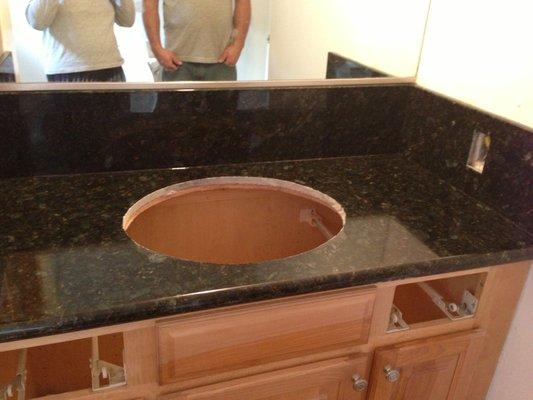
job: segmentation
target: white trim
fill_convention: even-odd
[[[106,83],[32,83],[26,84],[10,83],[0,84],[0,92],[57,91],[101,91],[164,90],[177,91],[184,90],[188,91],[201,90],[240,90],[247,89],[280,88],[340,87],[365,86],[392,85],[411,85],[415,83],[416,77],[405,78],[387,77],[385,78],[372,78],[317,80],[283,80],[261,81],[242,81],[234,82],[230,81],[218,82],[168,82],[146,83],[122,83],[118,82]]]

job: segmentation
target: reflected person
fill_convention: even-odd
[[[130,28],[135,22],[135,6],[133,0],[31,0],[26,9],[26,19],[32,27],[43,32],[43,42],[45,53],[45,71],[49,82],[125,82],[125,76],[122,67],[124,61],[119,51],[114,31],[114,24]]]
[[[163,0],[163,21],[165,37],[165,46],[161,43],[160,32],[159,0],[144,0],[144,24],[153,53],[163,68],[163,81],[229,81],[237,79],[236,65],[244,46],[251,18],[251,0]]]

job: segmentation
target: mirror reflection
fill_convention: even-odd
[[[415,75],[423,38],[429,0],[260,0],[0,0],[0,80],[21,83],[44,82],[145,82],[330,79],[369,77],[409,77]]]

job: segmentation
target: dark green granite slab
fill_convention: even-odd
[[[199,167],[177,170],[159,170],[12,179],[0,180],[0,341],[10,341],[271,298],[500,264],[533,258],[533,237],[493,210],[438,179],[422,168],[400,156],[370,156],[319,160]],[[343,205],[347,214],[347,224],[342,234],[326,244],[310,252],[287,259],[253,265],[232,266],[201,264],[182,261],[143,250],[130,241],[121,228],[122,216],[130,206],[143,196],[159,188],[183,181],[207,177],[237,175],[273,177],[305,184],[330,195]]]

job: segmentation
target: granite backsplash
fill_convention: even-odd
[[[423,90],[418,89],[410,92],[402,138],[408,141],[406,153],[409,158],[462,191],[499,211],[509,219],[528,231],[533,233],[533,131],[515,125]],[[491,136],[491,144],[482,175],[465,167],[468,157],[474,131],[482,132]]]
[[[357,88],[191,91],[88,92],[6,93],[0,95],[0,119],[3,123],[0,159],[0,177],[10,177],[132,170],[247,162],[288,160],[357,155],[399,153],[405,148],[401,129],[407,97],[412,88],[406,86],[369,86]]]
[[[524,229],[533,232],[532,214],[533,140],[532,132],[410,85],[390,85],[335,88],[321,88],[197,91],[38,92],[0,93],[1,140],[0,145],[0,178],[150,169],[219,164],[385,154],[401,154],[468,194],[491,206]],[[484,173],[480,175],[465,167],[474,129],[490,134],[492,142]]]

